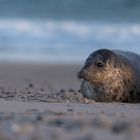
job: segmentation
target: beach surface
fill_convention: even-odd
[[[0,140],[47,140],[114,140],[139,140],[140,134],[140,104],[114,103],[97,103],[93,101],[89,100],[85,100],[81,95],[80,90],[80,82],[77,78],[77,72],[80,70],[81,66],[80,64],[39,64],[11,63],[1,62],[0,65]]]

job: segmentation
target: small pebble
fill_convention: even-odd
[[[122,133],[130,128],[130,127],[129,123],[125,122],[115,122],[112,127],[112,131],[117,134],[120,133]]]
[[[74,109],[70,108],[66,110],[69,112],[74,112]]]
[[[61,89],[60,91],[61,93],[65,93],[65,89]]]
[[[81,93],[81,90],[79,88],[78,92]]]
[[[34,86],[31,82],[29,85],[30,88],[33,88]]]
[[[74,92],[74,89],[69,89],[69,92]]]
[[[43,88],[39,88],[41,89],[39,90],[43,92],[45,90]]]

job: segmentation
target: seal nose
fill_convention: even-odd
[[[86,74],[84,70],[81,70],[78,74],[78,78],[80,79],[85,77]]]

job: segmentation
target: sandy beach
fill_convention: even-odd
[[[7,63],[1,62],[0,65],[0,140],[47,140],[114,140],[139,140],[140,134],[140,104],[114,103],[97,103],[93,101],[86,101],[81,95],[80,90],[80,82],[77,78],[77,73],[81,67],[81,65],[75,64],[30,64]]]

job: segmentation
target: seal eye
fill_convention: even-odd
[[[99,62],[98,61],[97,66],[101,68],[102,66],[103,68],[103,63]]]
[[[95,64],[97,67],[102,68],[104,65],[102,61],[96,61]]]

